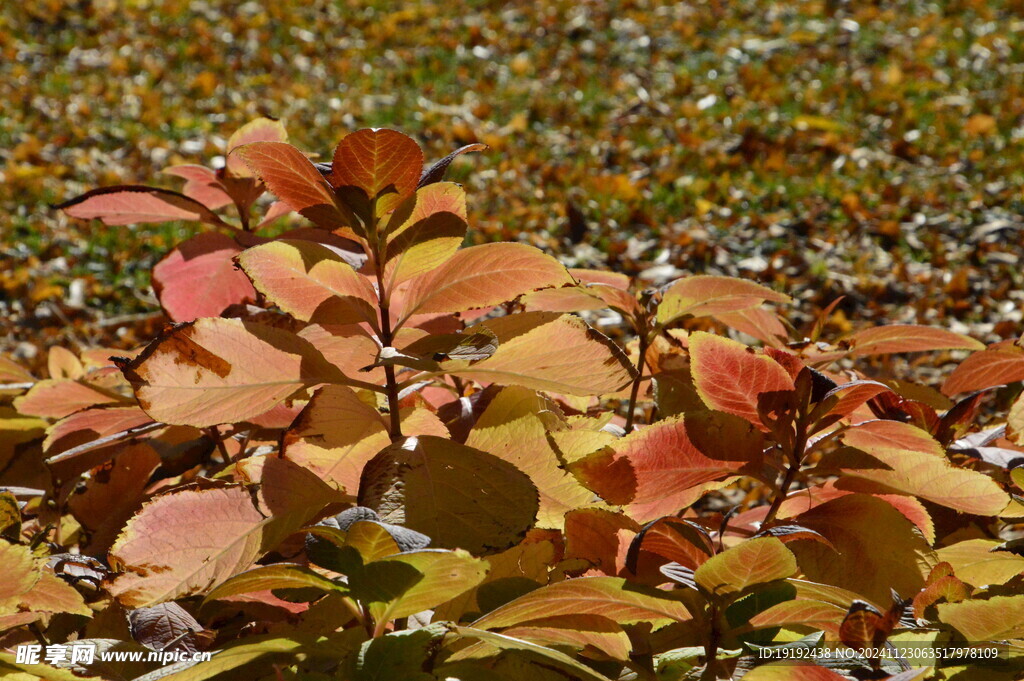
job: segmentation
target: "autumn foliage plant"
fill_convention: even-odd
[[[0,547],[6,574],[0,589],[0,634],[7,649],[29,642],[93,641],[101,650],[213,650],[211,662],[84,667],[74,673],[94,678],[559,679],[1013,678],[1024,635],[1024,558],[1019,541],[1024,479],[1024,348],[1019,340],[988,346],[948,330],[902,325],[873,327],[831,342],[823,337],[830,309],[808,333],[797,333],[777,311],[790,297],[755,282],[702,274],[636,293],[628,277],[611,272],[567,269],[552,256],[517,242],[467,246],[466,192],[444,173],[465,147],[429,167],[415,141],[393,130],[360,130],[344,137],[326,164],[287,144],[283,125],[261,118],[232,136],[224,169],[175,166],[183,191],[128,185],[95,190],[61,205],[70,216],[114,224],[186,219],[212,228],[174,248],[153,271],[154,288],[173,325],[137,352],[53,348],[44,380],[3,359],[5,441],[0,451]],[[886,374],[878,355],[952,351],[966,357],[938,389]],[[631,341],[620,348],[577,313],[617,312]],[[312,224],[271,238],[259,234],[260,226],[294,211]],[[0,670],[57,679],[7,653],[0,653]],[[256,220],[264,191],[276,198]]]

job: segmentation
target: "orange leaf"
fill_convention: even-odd
[[[4,579],[0,581],[0,615],[14,614],[21,598],[37,584],[41,576],[39,561],[27,546],[11,544],[4,540],[0,539],[0,562],[4,567]]]
[[[384,257],[385,263],[385,280],[389,289],[402,282],[434,270],[452,257],[461,246],[466,234],[467,224],[464,218],[450,212],[439,211],[430,215],[404,229],[389,241]]]
[[[786,303],[790,301],[789,297],[750,281],[730,277],[707,275],[698,275],[680,279],[667,289],[658,308],[657,319],[660,324],[667,325],[686,315],[700,317],[733,312],[754,307],[766,301],[778,303]]]
[[[264,118],[257,118],[247,123],[235,131],[228,140],[226,151],[227,160],[226,165],[228,172],[235,177],[250,177],[251,173],[245,162],[238,156],[231,153],[238,147],[255,142],[279,142],[283,143],[287,141],[287,133],[283,125],[280,121]]]
[[[943,448],[926,433],[912,425],[889,421],[870,421],[847,430],[842,437],[844,442],[856,450],[841,449],[830,453],[823,458],[820,465],[824,468],[839,468],[845,476],[871,481],[884,486],[882,490],[858,487],[855,481],[844,480],[839,484],[843,487],[871,491],[895,491],[914,495],[926,500],[964,512],[987,516],[998,515],[1010,502],[1010,497],[994,480],[979,472],[954,466],[945,456]],[[858,450],[871,456],[865,458]]]
[[[415,190],[423,170],[424,158],[421,150],[414,140],[399,132],[387,129],[363,129],[345,136],[335,150],[329,182],[336,188],[354,187],[363,191],[369,200],[376,200],[376,216],[384,215]]]
[[[389,242],[393,240],[404,231],[438,213],[451,213],[467,221],[466,191],[458,184],[450,182],[439,182],[421,188],[404,200],[387,219],[387,223],[384,230]]]
[[[124,364],[122,369],[134,388],[141,407],[155,420],[167,423],[200,427],[234,422],[262,414],[303,386],[327,382],[345,382],[344,376],[324,359],[309,342],[287,331],[237,319],[216,319],[204,318],[177,327],[155,340],[136,359]]]
[[[597,508],[578,508],[565,514],[564,528],[565,542],[565,558],[569,559],[578,558],[586,560],[598,570],[609,576],[615,576],[623,569],[627,550],[633,535],[640,530],[640,526],[633,520],[623,514]]]
[[[84,381],[78,381],[45,379],[37,382],[23,395],[15,399],[13,403],[16,410],[22,415],[49,418],[63,418],[77,411],[99,405],[124,404],[125,399],[117,394],[102,389]]]
[[[946,379],[942,387],[942,392],[947,395],[982,390],[991,387],[1024,380],[1024,349],[1013,344],[999,344],[984,351],[975,353],[966,358]]]
[[[503,631],[504,635],[522,639],[547,646],[569,646],[586,651],[592,655],[597,654],[601,659],[628,660],[632,649],[632,645],[628,636],[619,624],[612,620],[598,615],[579,615],[569,614],[528,621]]]
[[[711,596],[725,596],[741,592],[751,586],[786,578],[797,572],[797,563],[793,554],[779,539],[772,537],[762,537],[747,540],[707,560],[694,571],[694,581]]]
[[[1009,551],[999,549],[1002,543],[996,540],[980,539],[967,539],[937,550],[939,559],[949,564],[958,579],[977,587],[983,587],[987,585],[1002,585],[1014,577],[1024,572],[1024,557]]]
[[[865,329],[857,332],[844,339],[843,343],[850,347],[850,355],[855,357],[859,356],[911,352],[919,352],[948,349],[979,350],[985,348],[982,343],[967,336],[942,329],[917,325],[885,325]]]
[[[344,230],[344,236],[361,234],[361,228],[351,212],[338,203],[333,189],[317,168],[297,148],[282,142],[253,142],[237,148],[233,153],[242,159],[245,163],[277,197],[318,226],[330,230]]]
[[[473,623],[474,628],[494,629],[518,625],[541,618],[568,615],[601,615],[620,624],[631,624],[644,621],[652,622],[656,626],[673,622],[692,620],[692,615],[684,603],[669,592],[637,585],[617,577],[585,577],[557,583],[535,590],[495,610]]]
[[[461,367],[451,363],[443,365],[445,372],[484,382],[517,385],[533,389],[580,396],[607,394],[620,389],[631,380],[633,370],[626,357],[616,345],[575,316],[541,312],[529,312],[493,319],[480,324],[498,338],[499,344],[493,355],[474,364]],[[470,327],[466,333],[473,333],[476,327]]]
[[[994,596],[986,600],[967,600],[957,603],[946,603],[937,605],[940,621],[955,628],[970,642],[985,642],[1007,639],[1018,639],[1024,637],[1024,594],[1010,596]]]
[[[753,616],[747,625],[741,626],[736,633],[748,630],[779,627],[807,626],[837,634],[840,625],[847,611],[845,607],[817,600],[802,599],[782,602],[772,606]]]
[[[847,445],[858,448],[872,454],[885,450],[909,450],[923,453],[938,457],[945,457],[945,449],[929,433],[911,424],[887,420],[872,420],[859,423],[843,432],[842,439]]]
[[[399,325],[415,314],[459,312],[470,309],[492,306],[515,298],[524,293],[542,288],[574,284],[572,278],[564,267],[553,258],[530,246],[513,243],[492,243],[462,249],[440,267],[413,279],[405,296],[404,306]]]
[[[255,506],[250,491],[240,486],[182,490],[154,497],[127,523],[109,553],[111,564],[123,572],[114,581],[109,591],[123,604],[132,607],[142,607],[204,592],[248,567],[264,552],[274,549],[284,537],[300,527],[330,502],[337,499],[336,495],[312,474],[287,461],[275,457],[266,459],[260,468],[259,509]]]
[[[372,404],[344,385],[327,385],[318,390],[283,437],[282,444],[283,456],[307,468],[329,484],[354,496],[358,491],[360,477],[365,464],[390,443],[385,422]],[[405,435],[440,434],[446,431],[435,415],[425,409],[402,410],[402,428]]]
[[[73,587],[51,572],[45,572],[40,575],[39,581],[27,592],[20,596],[19,608],[35,612],[60,613],[69,613],[92,618],[93,612],[85,602],[81,594]]]

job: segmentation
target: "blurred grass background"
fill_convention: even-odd
[[[257,115],[281,118],[296,146],[327,158],[340,137],[361,127],[395,127],[417,138],[431,160],[468,141],[486,142],[491,150],[460,159],[451,175],[467,186],[474,239],[517,239],[538,245],[573,265],[617,268],[655,284],[689,271],[753,277],[796,294],[798,323],[838,295],[847,294],[833,326],[884,319],[943,324],[988,340],[1020,334],[1024,187],[1024,2],[658,2],[630,1],[408,2],[149,0],[33,0],[0,7],[0,349],[31,355],[32,347],[58,342],[141,343],[146,331],[99,321],[157,310],[148,289],[148,270],[164,252],[196,229],[186,224],[111,228],[63,217],[48,206],[97,186],[125,183],[178,187],[158,170],[174,163],[215,163],[230,132]],[[78,303],[69,298],[73,283],[85,294]]]

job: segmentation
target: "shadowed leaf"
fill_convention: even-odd
[[[562,468],[557,455],[548,440],[546,422],[551,423],[554,416],[554,406],[547,399],[528,389],[517,387],[508,387],[501,390],[480,416],[465,442],[467,446],[485,451],[509,462],[528,475],[538,490],[540,497],[540,507],[538,515],[538,527],[561,529],[566,511],[587,505],[593,497],[592,492],[580,485],[576,478]],[[561,425],[556,420],[553,429]]]
[[[404,526],[426,534],[440,547],[465,549],[476,555],[501,551],[516,543],[534,523],[538,508],[537,491],[526,475],[510,464],[490,454],[434,436],[408,437],[386,448],[364,467],[359,494],[360,504],[375,509],[384,521]]]
[[[233,239],[216,232],[207,232],[179,244],[153,268],[152,283],[162,307],[172,321],[180,322],[191,321],[199,317],[218,317],[228,306],[256,300],[251,282],[234,266],[233,257],[242,251]]]
[[[368,279],[354,270],[344,257],[328,246],[304,240],[278,240],[246,250],[237,257],[238,263],[260,292],[271,302],[298,319],[333,324],[345,324],[362,322],[377,323],[376,307],[378,303],[376,292]]]

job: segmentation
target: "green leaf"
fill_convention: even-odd
[[[296,564],[278,563],[272,565],[260,566],[231,577],[214,588],[204,599],[204,603],[221,598],[258,591],[280,589],[317,588],[326,591],[337,591],[348,594],[349,589],[343,584],[336,583],[301,565]]]
[[[565,654],[551,648],[501,634],[472,627],[455,626],[452,631],[465,638],[476,638],[501,650],[525,651],[534,654],[568,668],[576,676],[572,677],[588,681],[610,681],[609,679]]]
[[[365,566],[364,576],[373,580],[376,587],[392,594],[381,616],[386,621],[415,614],[422,611],[434,608],[478,586],[486,577],[488,565],[485,560],[474,557],[462,550],[448,551],[436,549],[425,549],[394,555],[382,560],[375,561]],[[408,568],[412,568],[418,575],[410,580]]]
[[[434,681],[435,677],[431,672],[435,660],[450,630],[448,624],[433,624],[416,630],[395,632],[364,642],[357,656],[353,657],[344,679],[355,681]]]
[[[509,627],[540,618],[564,615],[597,614],[624,625],[650,621],[655,626],[692,619],[692,614],[678,593],[673,593],[631,583],[616,577],[584,577],[552,584],[535,590],[491,612],[474,622],[473,626],[480,629],[492,629]]]

